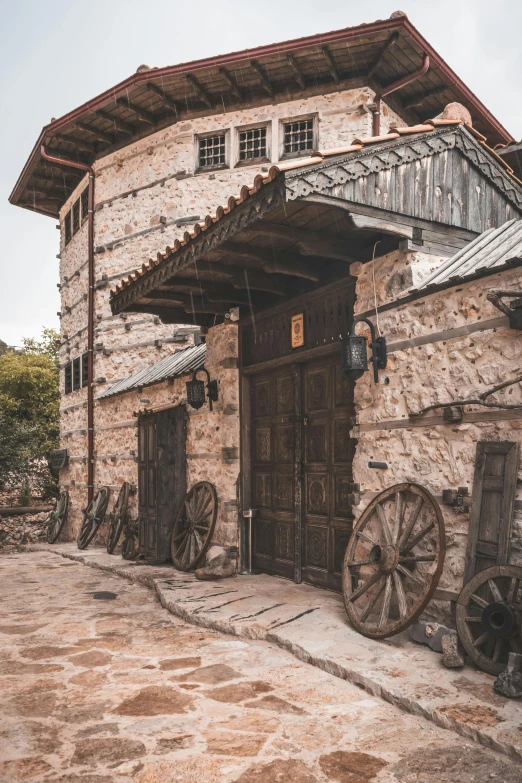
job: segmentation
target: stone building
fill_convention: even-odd
[[[62,376],[61,439],[69,460],[59,479],[72,498],[66,537],[76,536],[86,502],[102,484],[117,490],[124,479],[138,486],[132,508],[140,507],[142,549],[156,550],[155,531],[171,522],[184,491],[201,479],[215,483],[219,503],[214,542],[234,547],[244,511],[255,509],[251,555],[256,568],[339,591],[344,552],[355,520],[378,492],[403,481],[420,483],[440,501],[449,489],[465,511],[463,486],[472,489],[477,441],[519,441],[517,408],[475,409],[451,421],[439,411],[411,417],[428,405],[468,398],[516,375],[521,344],[510,320],[486,297],[490,288],[520,288],[516,240],[495,254],[495,264],[470,260],[502,232],[500,243],[515,237],[522,211],[522,184],[500,155],[514,140],[401,13],[386,21],[168,68],[141,67],[129,79],[45,127],[11,196],[12,202],[60,219],[61,362]],[[369,318],[388,342],[388,361],[374,382],[370,371],[352,379],[342,371],[339,336],[348,334],[356,316]],[[440,585],[441,612],[463,583],[470,514],[455,512],[455,504],[442,506],[449,549]],[[185,383],[202,363],[218,386],[218,400],[197,410],[188,406]],[[500,403],[521,397],[517,384],[499,392]],[[522,545],[516,519],[510,548],[514,559]],[[158,476],[176,473],[168,487]]]

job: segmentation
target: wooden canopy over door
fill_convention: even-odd
[[[184,405],[156,413],[140,416],[138,423],[138,493],[140,553],[150,560],[163,562],[170,557],[170,539],[175,516],[186,492],[186,417]]]

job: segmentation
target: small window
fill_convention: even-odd
[[[66,215],[64,220],[65,236],[65,244],[68,244],[70,241],[72,236],[71,227],[71,210]]]
[[[72,210],[72,231],[73,235],[77,233],[80,227],[80,198],[74,204]]]
[[[203,137],[198,139],[198,153],[199,169],[205,169],[226,166],[226,140],[225,133]]]
[[[283,156],[299,156],[311,152],[314,148],[314,117],[293,120],[283,123]]]
[[[267,127],[260,127],[239,131],[239,161],[248,161],[261,158],[266,160],[267,156]]]
[[[80,361],[81,363],[80,357],[78,357],[72,361],[73,392],[81,388],[81,368]]]
[[[83,353],[81,359],[81,369],[82,387],[86,387],[88,384],[88,353]]]
[[[65,365],[65,394],[68,394],[72,392],[72,363],[70,362]]]
[[[81,220],[82,224],[87,219],[88,215],[88,187],[82,193],[80,198],[81,202]]]

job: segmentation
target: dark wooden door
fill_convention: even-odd
[[[181,406],[141,417],[138,424],[139,476],[138,490],[140,551],[149,559],[156,561],[164,561],[170,558],[170,538],[176,514],[186,492],[186,416],[185,407]]]
[[[518,443],[506,441],[478,441],[477,446],[467,552],[464,580],[464,585],[477,573],[491,566],[509,564],[510,541],[514,508],[518,468]]]
[[[257,516],[253,522],[252,561],[254,568],[300,581],[300,547],[295,545],[300,535],[301,497],[300,466],[301,462],[301,389],[299,367],[291,367],[254,377],[251,388],[252,432],[252,491],[253,507],[257,509]]]
[[[303,581],[341,591],[341,572],[345,549],[353,527],[353,516],[350,501],[353,480],[352,465],[356,441],[350,438],[354,415],[353,392],[353,383],[347,379],[341,368],[340,359],[337,355],[323,361],[306,364],[303,368],[303,419],[304,447],[303,528],[302,541]]]

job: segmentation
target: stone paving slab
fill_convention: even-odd
[[[26,549],[49,551],[115,574],[154,589],[162,605],[175,615],[193,624],[245,638],[267,640],[290,652],[297,658],[336,676],[351,682],[410,713],[423,716],[439,726],[522,761],[522,702],[504,699],[493,691],[493,677],[469,665],[461,670],[447,670],[442,666],[441,656],[426,647],[415,645],[403,634],[388,640],[377,641],[363,637],[349,626],[341,596],[321,589],[266,575],[240,576],[217,582],[200,582],[191,574],[179,572],[172,568],[138,565],[125,561],[118,555],[108,555],[105,550],[94,548],[81,552],[74,543],[53,545],[31,545]]]

